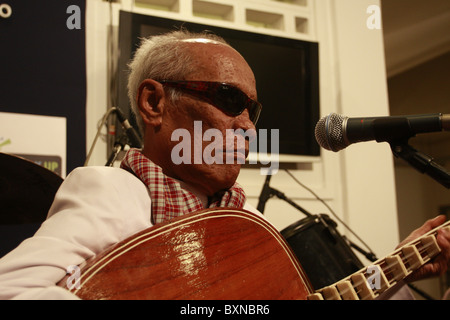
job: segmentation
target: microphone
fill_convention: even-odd
[[[450,114],[440,114],[442,113],[402,116],[369,117],[361,118],[352,118],[332,113],[318,121],[315,128],[315,137],[319,145],[325,149],[337,152],[347,147],[351,144],[359,142],[374,140],[378,142],[392,142],[406,140],[413,137],[417,134],[424,133],[446,131],[450,131]]]
[[[130,124],[128,120],[121,111],[117,108],[115,108],[115,112],[121,124],[125,130],[128,138],[130,142],[130,147],[142,148],[142,144],[141,140],[139,136],[135,130]]]
[[[270,174],[266,176],[266,179],[263,188],[261,192],[257,209],[259,212],[263,213],[267,200],[272,196],[272,190],[269,185],[272,175]]]

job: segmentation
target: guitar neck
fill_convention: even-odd
[[[440,253],[441,250],[437,243],[436,236],[439,229],[446,228],[450,230],[450,220],[444,224],[430,231],[430,232],[398,249],[386,257],[378,260],[371,265],[366,267],[336,283],[321,289],[308,296],[308,300],[371,300],[376,298],[381,294],[389,290],[399,282],[418,269]]]

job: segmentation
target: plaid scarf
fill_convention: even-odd
[[[126,154],[121,164],[121,168],[129,171],[135,175],[146,185],[150,192],[152,213],[151,215],[152,223],[155,224],[189,213],[204,209],[202,202],[197,196],[182,187],[178,181],[167,176],[162,172],[162,168],[155,164],[146,157],[137,149],[131,148]],[[246,200],[245,192],[236,182],[233,187],[226,191],[220,192],[210,199],[209,207],[225,207],[242,208]]]

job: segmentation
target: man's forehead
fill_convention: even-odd
[[[199,67],[195,70],[195,75],[189,75],[202,80],[226,82],[235,86],[242,90],[252,98],[256,99],[256,92],[254,92],[255,82],[253,72],[241,54],[232,47],[226,43],[221,42],[205,38],[194,38],[190,39],[179,40],[191,44],[190,49],[195,53],[194,57],[198,58]],[[245,88],[245,84],[249,84],[250,87]]]

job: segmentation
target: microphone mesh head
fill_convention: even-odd
[[[315,129],[315,134],[316,140],[320,146],[328,150],[336,152],[348,146],[344,139],[344,135],[343,124],[347,117],[333,113],[320,119],[317,123]]]

